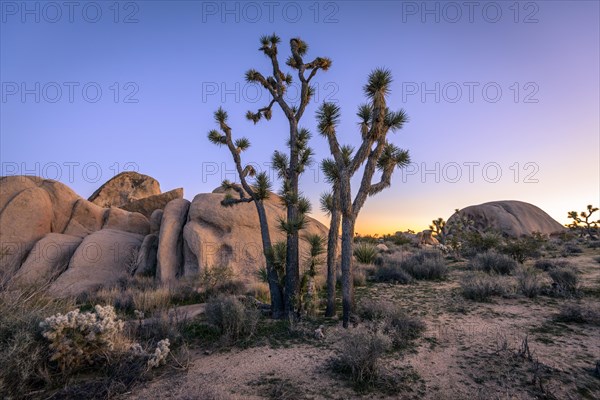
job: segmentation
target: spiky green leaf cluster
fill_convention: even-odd
[[[389,94],[390,90],[390,86],[392,82],[392,75],[390,70],[381,68],[378,68],[371,72],[368,78],[368,82],[363,88],[365,94],[368,98],[372,99],[378,96],[385,96]]]
[[[219,146],[224,145],[227,143],[225,135],[223,135],[219,132],[216,130],[210,130],[208,134],[208,138],[210,142]]]
[[[289,160],[288,155],[282,152],[276,150],[273,154],[272,159],[273,168],[276,170],[279,178],[286,178],[288,174],[287,175],[287,171]]]
[[[341,113],[340,109],[338,105],[330,102],[326,102],[321,105],[318,110],[316,114],[318,123],[318,130],[321,135],[326,136],[335,134],[335,130],[340,120]]]
[[[236,140],[234,144],[238,152],[241,152],[247,150],[250,146],[250,141],[246,138],[243,137]]]
[[[255,186],[255,194],[260,200],[264,200],[269,198],[271,190],[271,183],[267,174],[265,170],[256,175]]]
[[[393,144],[387,142],[382,153],[378,160],[377,165],[378,169],[383,170],[390,168],[399,167],[403,167],[409,164],[410,160],[408,151],[399,148]]]

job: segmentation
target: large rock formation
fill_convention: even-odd
[[[220,202],[225,198],[225,193],[207,193],[196,195],[191,204],[188,217],[189,221],[184,228],[184,237],[187,248],[185,264],[185,269],[193,270],[194,266],[201,271],[205,268],[209,268],[217,266],[229,266],[238,279],[249,281],[254,279],[257,270],[265,264],[260,233],[260,226],[257,215],[255,205],[251,203],[241,203],[231,207],[223,207]],[[285,236],[278,227],[278,218],[285,218],[285,211],[275,195],[272,199],[265,201],[265,207],[269,222],[272,243],[285,240]],[[307,224],[304,234],[315,233],[327,237],[327,228],[319,222],[308,217]],[[301,254],[307,254],[309,247],[305,241],[301,240],[300,245]]]
[[[83,246],[78,242],[101,230],[112,230],[142,237],[150,232],[150,224],[146,217],[138,213],[133,213],[115,208],[109,209],[103,208],[83,199],[62,183],[31,176],[10,176],[0,178],[0,278],[5,279],[15,278],[19,282],[30,283],[46,278],[51,281],[69,271],[63,272],[66,266],[72,264],[74,254]],[[80,278],[84,280],[99,281],[103,279],[94,276],[95,269],[91,268]],[[115,251],[101,246],[108,245],[108,241],[102,241],[97,243],[104,254]],[[114,238],[122,238],[118,234]]]
[[[71,258],[67,268],[52,284],[49,289],[51,294],[62,296],[77,295],[92,289],[113,284],[124,278],[132,275],[135,270],[137,252],[143,240],[143,235],[111,229],[103,229],[87,236],[81,243]]]
[[[480,232],[489,231],[496,231],[511,237],[518,237],[526,235],[530,235],[537,232],[547,235],[551,235],[563,232],[565,228],[541,209],[529,203],[518,201],[496,201],[467,207],[452,215],[448,220],[446,226],[447,232],[451,234],[454,225],[460,216],[464,216],[474,221],[473,227]]]
[[[183,249],[183,228],[187,221],[188,212],[190,205],[190,201],[183,199],[176,199],[169,203],[164,210],[160,227],[157,259],[158,261],[156,275],[163,282],[172,281],[183,274],[183,264],[184,260]]]
[[[93,203],[102,207],[120,207],[135,200],[161,194],[159,182],[152,177],[131,171],[126,171],[117,175],[105,183],[92,194],[88,200]]]
[[[225,197],[225,192],[198,194],[191,203],[181,197],[181,191],[151,196],[144,203],[141,199],[129,204],[141,204],[151,220],[142,214],[115,207],[104,208],[80,197],[62,183],[35,177],[12,176],[0,178],[0,284],[3,278],[12,279],[15,283],[49,285],[49,291],[56,296],[75,295],[114,284],[122,279],[136,275],[154,276],[163,282],[172,282],[181,278],[193,277],[208,268],[219,266],[228,266],[237,279],[249,282],[256,280],[256,273],[260,267],[265,265],[259,223],[254,203],[244,203],[231,207],[222,207],[221,202]],[[285,236],[278,227],[278,218],[285,218],[285,211],[278,196],[274,195],[265,204],[273,243],[285,240]],[[97,192],[96,199],[130,199],[140,194],[140,185],[131,188],[135,195],[125,193],[127,185],[111,187],[108,182]],[[307,218],[307,226],[303,233],[317,233],[326,238],[328,229],[313,218]],[[301,240],[301,258],[308,254],[309,245]],[[133,182],[132,178],[121,178],[114,182]],[[165,205],[161,203],[171,196],[177,197]],[[165,209],[152,209],[155,205],[159,205]],[[154,182],[151,178],[142,182]]]

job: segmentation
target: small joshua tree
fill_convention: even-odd
[[[370,102],[359,107],[358,114],[362,142],[358,150],[349,157],[345,157],[343,148],[339,143],[336,130],[340,119],[340,108],[332,103],[324,103],[317,112],[318,126],[320,134],[327,138],[337,171],[337,180],[334,184],[340,192],[340,207],[342,218],[342,249],[341,253],[343,320],[344,327],[348,327],[349,319],[354,307],[354,297],[352,264],[354,227],[359,213],[368,197],[376,194],[390,186],[392,175],[396,167],[403,167],[409,163],[408,151],[400,149],[387,141],[387,132],[401,129],[408,118],[403,110],[395,112],[387,108],[386,97],[389,93],[392,80],[391,71],[383,69],[376,69],[369,76],[364,92]],[[364,169],[360,185],[355,197],[352,200],[351,179],[358,169],[364,165]],[[381,172],[380,182],[375,183],[371,182],[377,169]]]
[[[600,209],[591,205],[587,205],[587,210],[583,211],[578,214],[576,211],[572,211],[568,212],[568,217],[574,221],[570,224],[566,225],[568,227],[575,230],[579,229],[583,229],[591,239],[597,239],[597,233],[600,223],[600,219],[595,221],[590,221],[590,217]]]
[[[301,310],[304,310],[309,315],[313,314],[317,304],[317,292],[315,280],[318,270],[318,269],[324,262],[322,255],[325,253],[325,241],[323,237],[318,234],[307,234],[303,239],[308,243],[310,248],[308,257],[306,259],[306,269],[303,275],[301,286]]]
[[[274,318],[281,318],[284,310],[283,291],[274,263],[272,246],[264,200],[269,198],[271,185],[267,173],[263,172],[256,174],[251,164],[243,168],[240,154],[250,146],[250,141],[244,137],[233,141],[231,129],[227,123],[228,114],[220,107],[214,114],[215,120],[219,126],[220,130],[211,130],[208,135],[210,141],[219,146],[226,145],[232,155],[241,184],[241,187],[228,181],[222,183],[223,188],[236,191],[240,197],[234,198],[231,193],[227,193],[222,203],[223,206],[232,206],[236,204],[253,202],[256,208],[261,229],[261,236],[266,263],[266,269],[271,299],[271,310]],[[253,188],[247,181],[247,176],[256,176]]]
[[[429,225],[429,229],[436,235],[436,237],[441,244],[445,244],[445,233],[444,228],[446,224],[446,223],[441,217],[437,219],[432,221],[432,225]]]

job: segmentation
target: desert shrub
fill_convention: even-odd
[[[418,280],[437,280],[445,278],[448,272],[448,269],[441,253],[437,251],[420,251],[401,262],[401,266],[409,275]]]
[[[566,242],[568,243],[564,243],[563,248],[561,254],[563,256],[569,256],[583,253],[583,251],[579,245],[577,243],[573,242]]]
[[[426,327],[424,323],[421,319],[409,315],[400,307],[392,302],[366,299],[358,306],[358,314],[362,319],[375,322],[381,331],[390,337],[395,348],[405,348],[410,342],[419,337]]]
[[[539,273],[535,269],[522,267],[516,271],[517,285],[517,290],[522,294],[530,298],[536,297],[542,292],[543,286]]]
[[[542,260],[537,260],[534,264],[534,268],[539,269],[544,271],[548,271],[555,268],[572,268],[572,267],[571,263],[565,260],[560,260],[540,259]]]
[[[148,314],[159,311],[158,312],[166,310],[169,307],[171,299],[171,292],[169,287],[164,286],[154,289],[133,291],[132,296],[132,302],[135,309]]]
[[[470,257],[474,256],[477,254],[499,248],[503,238],[498,233],[492,232],[488,232],[480,233],[476,231],[468,231],[463,234],[461,242],[461,252],[463,256]]]
[[[577,293],[579,284],[579,279],[575,270],[571,268],[565,267],[560,267],[549,270],[548,273],[553,283],[553,288],[556,294],[563,295],[572,295]]]
[[[507,290],[500,281],[497,276],[480,273],[468,273],[463,278],[460,283],[463,296],[468,299],[480,302],[489,302],[492,296],[493,296],[506,294]]]
[[[360,265],[357,265],[353,272],[353,283],[355,287],[361,287],[366,285],[367,279],[367,268],[359,264]]]
[[[591,240],[587,243],[587,247],[593,249],[599,249],[600,247],[600,240]]]
[[[229,266],[225,265],[216,265],[218,266],[207,267],[203,269],[199,276],[199,283],[200,287],[205,293],[210,294],[218,293],[218,288],[223,285],[225,285],[232,281],[235,277],[233,271]]]
[[[249,285],[246,294],[255,298],[259,301],[263,303],[270,303],[270,293],[268,284],[263,282],[260,282]]]
[[[357,261],[364,264],[374,264],[376,257],[378,253],[377,249],[372,243],[366,242],[361,241],[354,245],[353,253]]]
[[[541,256],[541,249],[546,239],[542,235],[536,234],[530,236],[526,236],[519,238],[511,238],[507,239],[504,245],[499,248],[501,252],[511,257],[516,261],[522,264],[527,258],[537,258]]]
[[[481,271],[489,273],[494,273],[507,275],[514,271],[517,266],[517,262],[507,255],[501,254],[494,251],[488,251],[484,253],[478,254],[468,263],[468,268],[477,271]]]
[[[600,263],[600,256],[596,256],[595,258],[594,256],[594,260],[598,263]]]
[[[344,331],[339,342],[338,354],[332,361],[332,366],[334,371],[348,375],[356,389],[362,390],[372,386],[376,383],[377,379],[380,374],[380,364],[382,356],[391,348],[392,342],[390,338],[377,330],[371,330],[365,327],[360,327],[350,330]]]
[[[559,322],[574,323],[585,323],[595,325],[600,325],[600,309],[577,303],[571,303],[563,306],[555,317],[555,320]]]
[[[50,342],[49,347],[52,353],[51,360],[56,361],[62,371],[68,371],[84,365],[91,365],[99,358],[105,358],[108,352],[129,345],[123,335],[124,322],[116,318],[114,307],[96,305],[93,312],[81,312],[77,309],[64,314],[60,313],[46,318],[40,325],[43,330],[42,336]]]
[[[208,322],[215,326],[219,331],[224,341],[228,344],[232,344],[241,340],[252,336],[256,331],[258,321],[260,317],[259,311],[255,308],[251,306],[247,306],[234,296],[221,294],[209,301],[206,306],[206,315]]]
[[[22,289],[1,287],[0,292],[0,398],[26,398],[30,392],[42,390],[51,384],[51,373],[52,367],[49,363],[50,352],[39,325],[47,315],[64,311],[73,306],[72,300],[59,300],[51,298],[35,288]]]
[[[387,282],[403,284],[407,284],[413,282],[414,280],[402,267],[400,262],[395,261],[391,261],[379,267],[375,271],[374,276],[374,280],[378,282]]]

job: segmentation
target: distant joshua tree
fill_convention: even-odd
[[[392,175],[396,167],[406,166],[409,162],[408,151],[400,149],[387,141],[387,132],[399,130],[407,120],[407,116],[403,110],[393,112],[387,107],[386,98],[389,94],[392,80],[391,71],[383,69],[376,69],[370,74],[364,92],[370,102],[360,106],[358,110],[359,123],[362,142],[358,150],[354,152],[339,144],[336,130],[340,120],[340,108],[332,103],[323,103],[317,113],[319,133],[327,138],[330,150],[332,154],[336,172],[333,180],[334,192],[338,191],[340,197],[339,206],[342,218],[342,247],[341,251],[343,326],[348,327],[349,319],[354,307],[353,271],[352,266],[354,228],[356,220],[368,196],[375,195],[390,186]],[[363,164],[364,169],[360,186],[353,200],[350,179]],[[372,183],[372,179],[377,169],[381,172],[380,182]]]
[[[436,237],[441,244],[445,244],[445,233],[444,228],[446,224],[446,220],[445,222],[441,217],[437,219],[432,221],[432,225],[429,225],[429,229],[436,235]]]
[[[591,239],[597,239],[596,233],[597,234],[600,222],[600,219],[595,221],[590,221],[590,216],[600,209],[591,205],[587,205],[587,210],[579,213],[579,214],[575,211],[568,212],[568,217],[574,221],[566,226],[572,229],[583,229]]]

